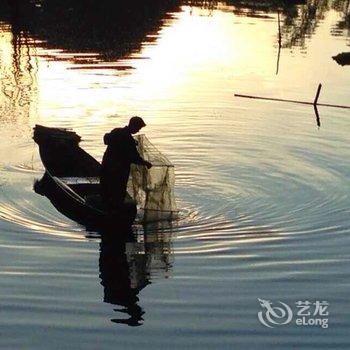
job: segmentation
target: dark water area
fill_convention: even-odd
[[[8,1],[0,5],[0,119],[2,134],[0,142],[0,336],[0,349],[116,349],[153,348],[240,349],[349,349],[349,233],[350,117],[348,109],[318,107],[318,117],[312,106],[236,98],[234,93],[287,99],[313,101],[318,83],[324,84],[318,102],[349,106],[350,67],[332,57],[350,52],[349,0],[271,1],[69,1],[38,1]],[[37,147],[31,137],[34,124],[73,128],[82,138],[81,146],[100,161],[104,152],[103,135],[114,127],[124,125],[131,115],[142,115],[147,123],[146,135],[175,164],[177,205],[180,211],[179,219],[169,224],[135,225],[131,232],[115,232],[113,239],[88,230],[57,211],[48,199],[33,191],[34,181],[42,177],[43,169]],[[327,318],[328,326],[297,324],[299,301],[312,303],[306,319]],[[327,310],[315,309],[323,301],[329,304]]]

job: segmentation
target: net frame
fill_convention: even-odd
[[[141,221],[148,222],[154,221],[171,220],[176,219],[178,212],[174,195],[175,177],[174,166],[167,157],[158,150],[148,139],[145,135],[141,134],[134,137],[137,144],[137,148],[141,157],[152,164],[152,168],[148,169],[144,166],[132,164],[128,184],[128,192],[132,198],[136,201],[141,215]]]

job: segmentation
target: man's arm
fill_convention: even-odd
[[[152,164],[142,158],[137,149],[136,144],[134,140],[132,140],[132,143],[130,149],[130,159],[131,163],[132,163],[146,166],[149,170],[152,166]]]
[[[143,165],[146,166],[149,170],[152,166],[153,165],[149,162],[143,159],[140,155],[136,149],[136,153],[138,153],[133,156],[135,157],[132,157],[131,162],[132,163],[140,165]]]

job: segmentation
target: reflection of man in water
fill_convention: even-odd
[[[104,135],[104,143],[108,146],[103,156],[101,172],[101,189],[103,199],[109,209],[113,210],[120,208],[124,202],[126,194],[128,178],[129,178],[130,168],[131,163],[142,165],[145,165],[148,169],[152,167],[151,163],[143,159],[138,152],[136,146],[136,142],[132,136],[134,134],[146,125],[142,118],[134,116],[130,119],[128,125],[123,128],[114,128],[111,132]]]
[[[162,276],[167,277],[173,266],[172,251],[172,233],[171,226],[165,225],[164,223],[158,225],[154,224],[150,227],[144,226],[142,231],[137,232],[138,234],[142,233],[142,236],[135,235],[136,232],[130,227],[126,228],[105,227],[101,234],[99,265],[101,283],[104,293],[103,301],[113,305],[117,305],[115,317],[111,321],[118,324],[124,324],[130,326],[139,326],[143,324],[145,312],[139,304],[139,294],[147,285],[151,283],[151,276],[157,275],[158,278]]]
[[[138,293],[150,283],[147,276],[146,266],[148,266],[144,260],[140,267],[142,273],[136,286],[132,284],[129,264],[126,252],[126,241],[135,241],[132,231],[128,232],[120,232],[117,234],[113,231],[106,231],[101,235],[100,254],[99,264],[100,272],[101,284],[104,288],[104,302],[124,307],[115,311],[124,313],[130,317],[126,318],[113,318],[111,321],[115,323],[125,324],[131,326],[138,326],[142,325],[144,311],[138,304]]]

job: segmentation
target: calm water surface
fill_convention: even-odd
[[[239,349],[343,349],[349,348],[349,233],[350,115],[347,110],[319,107],[320,125],[311,106],[234,98],[236,93],[313,101],[318,82],[323,84],[320,103],[349,104],[350,67],[336,64],[332,56],[349,51],[350,42],[346,1],[338,1],[336,7],[326,6],[327,1],[309,1],[309,7],[300,5],[281,12],[282,45],[279,51],[277,9],[262,10],[222,4],[209,8],[182,6],[163,16],[156,30],[145,33],[138,46],[126,55],[108,59],[96,51],[67,48],[36,32],[15,30],[15,24],[5,16],[0,23],[1,100],[0,181],[0,275],[0,348],[5,349],[116,349],[152,348]],[[124,245],[101,242],[100,238],[57,212],[48,200],[32,191],[33,182],[42,176],[43,170],[36,146],[30,137],[35,123],[72,128],[83,137],[82,147],[100,160],[104,151],[102,135],[116,126],[123,125],[134,113],[143,116],[148,124],[145,132],[152,141],[176,166],[176,195],[181,218],[170,227],[135,227],[137,239]],[[257,315],[261,308],[257,298],[288,303],[295,312],[297,301],[329,301],[329,327],[285,325],[268,328],[259,323]]]

